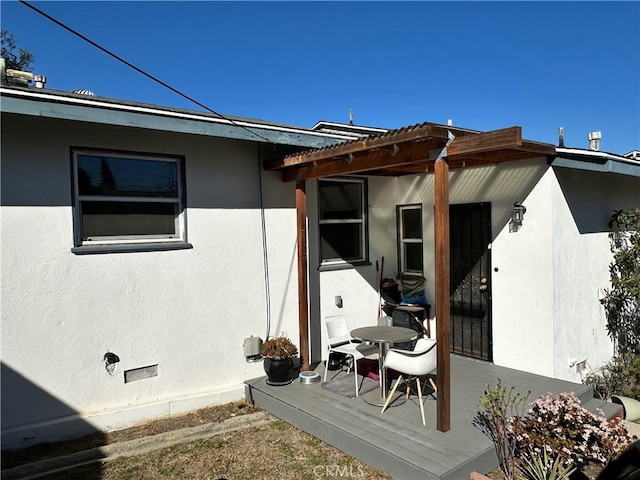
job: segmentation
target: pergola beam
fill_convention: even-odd
[[[456,156],[467,155],[472,155],[484,152],[499,150],[507,148],[518,148],[522,146],[522,136],[521,127],[516,126],[508,128],[481,133],[477,135],[456,138],[448,149],[448,156],[453,160]]]
[[[455,135],[461,138],[468,135],[473,136],[480,133],[474,131],[427,123],[401,129],[387,134],[350,141],[345,143],[321,148],[314,150],[288,155],[281,159],[270,160],[264,163],[265,170],[279,170],[309,164],[315,161],[319,163],[327,160],[342,157],[346,158],[349,154],[356,155],[363,152],[368,153],[375,149],[392,149],[393,145],[408,144],[415,142],[422,142],[435,139],[447,140],[448,130],[453,131]]]
[[[281,170],[284,182],[353,174],[382,175],[387,176],[425,173],[433,171],[433,161],[437,157],[436,153],[443,147],[447,139],[446,127],[427,124],[423,124],[416,127],[400,130],[392,134],[359,140],[287,156],[282,159],[265,162],[265,169]],[[449,169],[493,164],[555,154],[555,149],[552,145],[533,142],[522,139],[521,127],[516,126],[508,128],[481,133],[465,130],[451,129],[456,138],[447,149]]]
[[[289,168],[283,172],[283,178],[285,182],[303,179],[309,179],[374,171],[381,169],[393,170],[403,166],[411,165],[416,162],[416,156],[429,158],[429,150],[444,146],[444,141],[438,138],[399,147],[395,143],[389,148],[379,148],[370,150],[366,156],[351,154],[347,156],[333,157],[323,162],[297,168]]]

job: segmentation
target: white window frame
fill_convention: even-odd
[[[319,227],[318,233],[319,237],[319,242],[320,265],[324,266],[359,263],[363,263],[368,261],[368,255],[367,240],[368,236],[367,215],[367,181],[363,178],[347,178],[332,177],[318,180],[318,211],[320,211],[320,201],[321,203],[320,193],[322,182],[333,182],[331,183],[342,182],[360,185],[360,196],[361,206],[360,210],[362,214],[361,218],[355,219],[318,219],[319,226],[331,224],[361,224],[360,247],[361,257],[356,259],[330,258],[326,259],[322,258],[322,249],[321,245],[322,239]]]
[[[397,205],[397,225],[398,247],[399,270],[402,275],[415,276],[423,276],[424,272],[424,250],[423,253],[423,263],[421,271],[407,269],[405,249],[405,245],[410,244],[417,244],[424,245],[424,241],[422,215],[422,204],[410,204],[408,205]],[[403,235],[404,229],[403,212],[408,210],[418,210],[420,214],[420,238],[405,238]]]
[[[180,157],[122,152],[108,150],[72,148],[74,203],[74,234],[76,247],[121,245],[126,244],[134,245],[139,244],[154,244],[186,242],[186,232],[184,214],[184,208],[183,165],[184,159]],[[169,162],[176,164],[177,180],[177,194],[175,198],[167,198],[136,196],[80,195],[78,181],[78,155],[127,159],[136,160]],[[84,241],[82,237],[82,210],[81,205],[82,201],[101,202],[146,203],[171,203],[176,205],[175,228],[175,233],[171,235],[118,235],[93,237]]]

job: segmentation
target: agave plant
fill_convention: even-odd
[[[531,447],[528,450],[528,454],[521,454],[517,461],[518,467],[522,474],[522,476],[517,477],[517,480],[568,480],[576,468],[571,465],[566,465],[564,461],[564,457],[558,454],[554,459],[548,455],[546,446],[540,449],[535,449]]]

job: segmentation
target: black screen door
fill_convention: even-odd
[[[491,232],[491,203],[477,203],[479,204],[450,205],[450,247],[451,289],[450,294],[451,352],[485,360],[492,360],[491,317],[491,274],[490,270],[491,260],[490,256]]]

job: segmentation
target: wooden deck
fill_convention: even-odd
[[[515,386],[515,392],[526,393],[531,390],[529,402],[546,393],[574,392],[585,406],[595,407],[591,387],[499,367],[489,363],[452,355],[451,360],[451,430],[445,433],[437,431],[435,427],[436,401],[432,395],[425,402],[426,427],[422,425],[417,397],[401,405],[390,408],[382,415],[379,408],[366,403],[360,398],[348,398],[333,393],[321,387],[320,383],[308,385],[295,381],[289,385],[276,387],[267,385],[264,377],[246,381],[246,399],[263,408],[271,414],[297,427],[394,478],[401,479],[438,479],[467,480],[471,471],[486,473],[497,466],[497,460],[492,442],[472,424],[478,402],[488,383],[495,387],[498,377],[506,387]],[[323,373],[321,364],[316,370]]]

